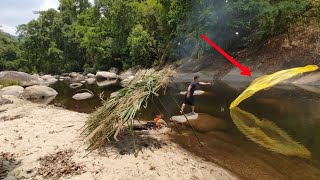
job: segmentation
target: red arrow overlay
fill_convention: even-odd
[[[226,58],[233,64],[241,70],[241,73],[239,74],[246,76],[251,76],[251,73],[248,66],[245,67],[243,66],[233,58],[229,55],[223,50],[209,39],[209,38],[202,34],[201,37],[209,44],[214,48],[221,54]]]

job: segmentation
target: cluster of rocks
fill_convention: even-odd
[[[21,86],[16,85],[5,87],[0,89],[0,96],[7,95],[15,96],[17,97],[42,103],[47,103],[51,101],[58,93],[53,89],[47,86],[56,82],[57,82],[57,80],[54,76],[48,75],[41,76],[37,75],[31,75],[23,72],[9,71],[3,71],[1,72],[0,73],[0,80],[15,80],[20,82]]]
[[[90,84],[94,84],[96,83],[99,87],[103,87],[119,83],[123,86],[127,85],[134,77],[135,73],[137,72],[140,67],[134,67],[120,74],[119,75],[119,70],[116,68],[112,68],[108,71],[99,71],[95,74],[90,73],[85,75],[81,73],[71,72],[73,73],[65,73],[61,75],[59,80],[65,80],[67,79],[71,81],[70,87],[73,88],[77,88],[81,87],[84,83]]]
[[[86,83],[91,85],[96,83],[99,87],[102,87],[114,84],[119,83],[123,86],[125,86],[133,79],[136,72],[138,71],[139,67],[134,67],[136,68],[131,68],[125,72],[120,74],[117,68],[112,68],[108,71],[99,71],[95,74],[89,73],[88,74],[75,72],[68,73],[64,73],[60,75],[41,75],[37,74],[31,75],[23,72],[11,71],[4,71],[0,72],[0,79],[16,80],[21,82],[20,86],[16,85],[7,87],[0,89],[0,95],[11,95],[34,101],[38,101],[46,99],[52,100],[58,93],[53,89],[49,86],[59,81],[70,81],[70,88],[80,88]],[[77,100],[81,100],[88,99],[93,97],[92,93],[84,92],[86,93],[78,93],[73,96],[73,99]],[[47,101],[44,102],[47,103]]]
[[[58,93],[53,89],[49,87],[41,85],[35,85],[24,88],[24,87],[16,85],[12,86],[10,86],[0,89],[0,96],[7,95],[9,95],[19,97],[23,99],[30,100],[34,102],[36,102],[46,104],[53,100],[56,96]]]

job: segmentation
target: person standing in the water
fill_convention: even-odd
[[[199,78],[201,78],[199,76],[195,76],[193,80],[188,87],[187,91],[185,95],[185,102],[182,104],[180,113],[184,114],[184,109],[186,105],[187,105],[191,106],[192,110],[192,113],[195,114],[194,97],[194,92],[197,84],[205,85],[209,85],[212,83],[209,83],[199,82]]]

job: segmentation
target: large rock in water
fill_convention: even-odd
[[[189,120],[193,120],[197,119],[199,115],[196,113],[197,114],[187,113],[189,114],[181,115],[173,116],[172,115],[171,120],[179,123],[183,123],[187,122],[187,118]]]
[[[14,85],[15,86],[11,86],[5,87],[1,89],[0,90],[0,96],[5,95],[10,95],[18,97],[23,93],[24,89],[24,88],[20,86]]]
[[[69,75],[71,78],[75,78],[79,76],[80,74],[81,73],[73,72],[71,73],[69,73]]]
[[[74,82],[80,82],[85,80],[85,76],[84,76],[80,74],[79,75],[72,79],[71,81]]]
[[[110,80],[119,78],[118,77],[118,75],[117,74],[105,71],[100,71],[96,73],[96,78],[99,79],[105,79]]]
[[[184,115],[174,116],[170,119],[176,122],[182,123],[186,125],[189,125],[191,124],[194,128],[196,130],[200,132],[205,132],[221,130],[225,130],[227,127],[227,123],[223,120],[219,118],[206,114],[202,113],[196,114],[188,113],[190,114],[186,114],[185,113],[186,117]],[[186,118],[187,117],[190,123],[189,124]]]
[[[292,84],[307,85],[312,85],[319,86],[320,84],[320,72],[312,72],[314,73],[307,74],[304,76],[298,79],[291,83],[294,83]]]
[[[11,80],[15,80],[20,81],[22,86],[26,86],[37,85],[41,84],[44,81],[40,78],[35,77],[37,76],[33,76],[29,74],[23,72],[11,71],[3,71],[1,72],[0,73],[0,80],[4,79]]]
[[[55,97],[58,93],[53,89],[49,87],[45,86],[34,85],[34,86],[27,87],[23,93],[21,95],[22,98],[29,100],[44,99],[50,97]]]
[[[94,96],[90,93],[86,92],[82,93],[75,94],[74,96],[72,96],[73,99],[78,100],[83,100],[88,99],[93,97]]]
[[[258,71],[251,71],[251,75],[250,77],[246,76],[244,76],[240,74],[241,72],[238,68],[234,68],[222,78],[221,81],[234,82],[249,82],[249,83],[253,81],[255,79],[266,74],[263,73]]]
[[[96,81],[96,79],[94,78],[89,78],[85,80],[88,84],[94,84]]]
[[[88,73],[87,76],[89,78],[95,78],[97,76],[91,73]]]
[[[57,82],[59,80],[54,77],[56,76],[47,75],[45,75],[41,77],[43,79],[43,83],[42,81],[41,85],[45,85],[48,86]]]
[[[108,86],[113,84],[117,84],[118,82],[118,80],[116,79],[114,80],[109,80],[101,81],[97,81],[97,85],[100,87],[103,87]]]

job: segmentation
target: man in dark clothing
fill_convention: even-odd
[[[209,83],[199,82],[199,78],[201,78],[199,76],[195,76],[193,81],[192,81],[188,87],[188,89],[185,95],[185,102],[182,104],[180,113],[184,113],[185,104],[186,105],[188,105],[192,107],[192,113],[195,114],[194,108],[195,110],[194,101],[194,92],[197,84],[205,85],[209,85],[212,83]]]

